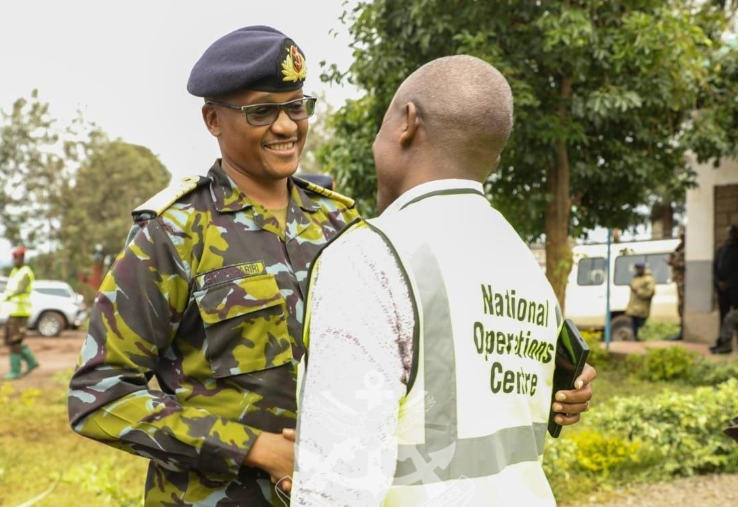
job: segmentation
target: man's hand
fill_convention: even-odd
[[[727,291],[729,287],[728,282],[722,281],[718,281],[717,284],[718,289],[721,291]]]
[[[262,432],[255,441],[245,459],[244,464],[248,466],[260,468],[269,474],[272,482],[279,485],[280,489],[288,493],[291,489],[291,478],[294,468],[294,435],[291,439],[281,434]]]
[[[558,414],[554,417],[555,422],[563,426],[575,424],[580,420],[580,414],[588,410],[592,394],[591,382],[595,380],[597,376],[596,370],[588,364],[585,364],[582,374],[575,382],[575,389],[558,391],[555,396],[555,401],[552,406],[552,410]]]

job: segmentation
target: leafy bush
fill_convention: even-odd
[[[636,370],[636,374],[639,378],[653,382],[659,381],[686,380],[693,378],[694,369],[699,359],[697,354],[679,346],[670,347],[654,349],[648,349],[645,356],[632,355],[627,358],[630,367]]]
[[[619,436],[605,435],[597,431],[583,431],[572,435],[571,439],[576,446],[576,452],[577,462],[580,467],[593,472],[601,472],[605,475],[609,474],[610,470],[629,464],[634,464],[639,462],[638,452],[641,447],[640,442],[632,442]]]
[[[646,341],[652,341],[665,340],[678,334],[680,330],[680,325],[677,323],[672,323],[656,321],[648,319],[643,327],[639,331],[639,339]]]
[[[655,453],[661,457],[661,475],[666,478],[672,474],[687,475],[704,472],[727,472],[738,471],[738,446],[722,433],[731,418],[738,415],[738,380],[733,379],[715,387],[701,387],[692,394],[678,394],[668,391],[653,397],[615,398],[607,405],[588,414],[589,426],[597,429],[572,434],[553,443],[553,447],[564,446],[569,457],[573,454],[577,456],[576,467],[598,472],[639,463],[643,455]],[[557,449],[553,459],[560,459],[561,450]]]
[[[586,430],[566,434],[557,440],[547,442],[544,467],[558,498],[582,495],[586,491],[606,490],[620,485],[644,481],[668,480],[674,477],[706,473],[738,473],[738,445],[722,433],[731,418],[738,415],[738,380],[732,379],[716,387],[703,387],[690,394],[678,394],[668,390],[653,397],[641,396],[614,398],[601,408],[594,408],[586,417]]]
[[[738,379],[738,362],[717,362],[702,358],[693,366],[692,375],[690,381],[695,385],[716,385],[731,379]]]
[[[675,346],[666,348],[648,349],[645,355],[630,355],[626,360],[626,370],[641,379],[652,382],[665,381],[679,381],[689,385],[702,386],[717,385],[731,379],[738,379],[738,362],[717,362],[701,356],[682,347]]]

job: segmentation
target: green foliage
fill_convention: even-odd
[[[646,341],[654,341],[665,340],[672,336],[678,335],[680,328],[679,323],[665,322],[652,319],[648,319],[643,327],[639,331],[639,339]]]
[[[131,211],[169,183],[171,176],[155,155],[146,147],[126,143],[120,140],[110,140],[98,132],[87,144],[86,157],[76,174],[73,190],[74,204],[64,218],[63,225],[65,233],[64,244],[66,253],[72,257],[80,267],[91,265],[91,258],[95,244],[102,244],[104,254],[116,255],[122,248],[126,237],[132,225]]]
[[[12,507],[22,505],[45,494],[49,496],[32,505],[62,507],[77,507],[81,505],[122,507],[140,505],[147,464],[145,460],[80,437],[70,430],[67,415],[67,389],[71,370],[55,375],[55,382],[40,389],[21,388],[7,382],[0,385],[0,412],[4,415],[0,420],[0,505]],[[62,479],[54,489],[61,475]]]
[[[650,381],[660,381],[687,380],[692,378],[693,374],[693,369],[699,358],[697,354],[677,345],[672,347],[658,348],[649,349],[645,356],[631,355],[628,360],[632,368],[637,370],[637,374],[639,378]]]
[[[700,386],[715,386],[728,380],[738,378],[738,362],[721,361],[717,362],[712,359],[703,357],[682,347],[675,346],[673,347],[648,349],[645,355],[631,355],[626,359],[625,366],[626,371],[645,381],[656,382],[680,382],[687,385]]]
[[[361,2],[343,17],[353,37],[354,62],[346,73],[329,66],[322,78],[336,83],[348,79],[367,92],[363,98],[349,103],[334,116],[335,138],[321,153],[325,167],[335,173],[343,190],[367,205],[366,211],[373,212],[375,188],[371,154],[371,143],[395,90],[402,80],[421,65],[439,56],[466,53],[491,61],[508,78],[516,99],[516,126],[499,170],[490,179],[487,188],[491,200],[526,238],[541,236],[546,203],[560,197],[549,194],[545,186],[548,168],[557,163],[557,143],[563,143],[570,162],[572,211],[570,231],[576,236],[597,225],[627,227],[642,220],[637,205],[653,201],[652,190],[669,183],[662,193],[677,196],[692,182],[692,174],[684,162],[685,145],[677,142],[696,100],[710,90],[711,68],[704,63],[723,46],[720,36],[726,25],[725,13],[708,2],[696,9],[691,1],[644,0],[637,2],[604,0],[561,2],[510,1],[506,2],[470,2],[431,0]],[[564,92],[565,83],[572,86],[570,95]]]
[[[644,481],[670,480],[674,477],[706,473],[733,473],[738,471],[738,446],[721,432],[732,416],[738,413],[738,380],[733,379],[714,388],[700,388],[692,392],[682,394],[667,390],[657,395],[654,383],[645,395],[611,399],[586,414],[582,429],[569,433],[565,432],[560,439],[547,441],[544,466],[557,498],[569,497]]]
[[[131,224],[130,211],[169,183],[170,175],[154,154],[147,148],[109,139],[101,130],[79,118],[66,128],[59,127],[49,111],[49,105],[41,101],[35,90],[29,99],[17,99],[9,113],[2,112],[0,125],[0,233],[13,242],[32,247],[42,245],[44,251],[29,260],[38,278],[60,279],[73,283],[77,291],[81,289],[76,274],[90,270],[94,245],[102,244],[106,254],[116,254],[121,248]]]
[[[144,505],[143,498],[140,493],[134,493],[122,486],[125,476],[130,473],[129,469],[118,466],[117,461],[108,459],[100,463],[88,463],[74,468],[65,474],[64,479],[65,481],[78,487],[83,491],[93,493],[102,505],[114,507],[140,507]]]
[[[49,105],[39,99],[38,93],[35,89],[29,98],[21,98],[15,101],[10,112],[0,112],[0,225],[0,233],[13,243],[33,246],[48,239],[54,239],[58,236],[59,218],[64,208],[64,193],[69,189],[70,162],[74,163],[74,149],[70,146],[73,142],[69,131],[58,128],[49,111]]]
[[[639,442],[632,442],[618,436],[605,435],[596,431],[583,431],[573,434],[570,438],[576,448],[576,458],[578,465],[584,469],[592,472],[601,473],[607,476],[611,470],[621,467],[631,466],[639,462],[638,452],[641,446]]]
[[[707,386],[719,384],[731,379],[738,379],[738,362],[729,362],[725,361],[717,362],[706,359],[702,359],[697,361],[692,370],[689,382],[695,385],[703,385]]]

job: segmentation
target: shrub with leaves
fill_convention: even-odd
[[[586,429],[565,434],[560,439],[547,441],[544,467],[557,498],[570,497],[638,482],[668,480],[674,477],[708,473],[738,473],[738,446],[722,432],[732,417],[738,416],[738,380],[733,379],[716,387],[703,387],[690,394],[679,394],[669,391],[651,397],[639,396],[612,399],[608,404],[587,414]]]
[[[654,382],[659,381],[684,380],[691,379],[693,375],[694,367],[699,360],[699,356],[695,353],[688,350],[682,347],[676,346],[656,349],[649,349],[645,356],[641,356],[631,355],[628,359],[629,364],[635,371],[637,376],[642,379]]]
[[[591,424],[610,434],[620,434],[634,441],[645,442],[664,457],[661,468],[665,478],[671,474],[690,475],[698,473],[738,471],[738,447],[722,432],[732,417],[738,414],[738,380],[733,379],[716,387],[701,387],[692,394],[677,394],[667,391],[652,398],[635,397],[616,399],[602,409],[591,414]]]

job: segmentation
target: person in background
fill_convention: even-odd
[[[714,263],[714,274],[713,278],[717,294],[720,316],[720,328],[722,328],[725,318],[732,308],[738,308],[738,226],[732,225],[728,227],[728,237],[724,245],[719,248],[716,253]],[[715,352],[726,349],[725,344],[721,341],[722,335],[718,339],[715,345],[711,347],[711,352]]]
[[[685,266],[685,232],[684,228],[680,228],[679,238],[680,242],[674,251],[671,253],[667,262],[671,267],[671,275],[672,281],[676,283],[678,300],[677,306],[680,322],[680,328],[678,334],[668,339],[675,341],[682,340],[684,333],[684,298],[685,276],[686,267]]]
[[[11,271],[1,303],[8,311],[9,316],[5,327],[4,342],[10,349],[10,371],[4,376],[4,380],[14,380],[28,373],[40,365],[37,361],[29,347],[23,343],[28,322],[31,312],[31,301],[30,297],[34,278],[34,274],[30,267],[25,264],[25,247],[16,247],[12,252],[14,267]],[[22,370],[22,362],[26,362],[26,371]]]
[[[638,333],[649,317],[652,299],[655,293],[655,281],[650,270],[646,268],[645,263],[639,262],[634,265],[635,269],[635,275],[630,285],[630,298],[626,310],[626,315],[631,318],[634,340],[639,341]]]
[[[725,317],[723,321],[718,339],[719,346],[711,347],[711,354],[728,354],[732,353],[732,344],[734,336],[738,330],[738,308],[733,308]]]

